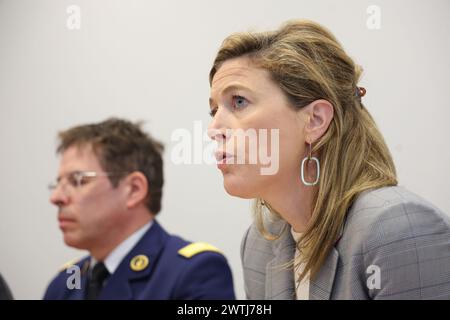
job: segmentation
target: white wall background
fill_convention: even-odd
[[[171,134],[177,128],[193,129],[193,121],[201,120],[205,129],[208,122],[208,71],[221,41],[232,32],[276,28],[285,20],[302,17],[316,20],[332,30],[350,54],[366,71],[361,83],[367,88],[365,103],[377,121],[394,155],[401,184],[430,200],[450,214],[450,198],[447,184],[450,180],[449,122],[450,62],[450,2],[446,0],[422,1],[372,1],[228,0],[152,1],[140,0],[106,1],[80,0],[0,0],[0,271],[9,283],[16,299],[40,299],[48,282],[65,261],[85,254],[64,246],[56,220],[56,209],[49,204],[46,184],[55,177],[58,160],[55,154],[56,132],[74,125],[102,120],[111,116],[147,121],[146,130],[166,144],[165,161],[166,184],[160,221],[167,229],[188,239],[208,241],[223,249],[232,267],[238,298],[244,297],[239,251],[240,238],[251,221],[249,201],[229,197],[223,190],[221,174],[213,165],[175,165],[170,162]],[[81,30],[68,30],[66,8],[73,4],[81,7]],[[369,5],[378,5],[381,10],[381,30],[372,30],[366,26]]]

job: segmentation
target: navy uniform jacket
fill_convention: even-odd
[[[212,251],[214,247],[201,249],[202,246],[192,245],[178,237],[169,235],[155,220],[152,226],[135,246],[125,257],[116,270],[107,280],[98,299],[113,299],[117,300],[136,299],[235,299],[231,271],[224,256],[217,252]],[[88,270],[91,257],[87,256],[76,264],[80,269],[80,289],[75,288],[69,289],[67,283],[68,278],[75,273],[66,269],[58,274],[48,287],[44,297],[45,300],[66,299],[85,299]],[[130,265],[134,257],[144,254],[148,259],[148,264],[142,271],[133,271]]]
[[[0,275],[0,300],[12,300],[13,298],[12,294],[6,282],[3,278],[1,274]]]

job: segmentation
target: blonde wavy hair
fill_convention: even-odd
[[[268,70],[272,77],[289,99],[293,107],[299,109],[318,99],[325,99],[334,106],[334,116],[327,131],[313,146],[313,153],[318,155],[321,166],[321,174],[317,192],[314,198],[314,207],[310,221],[297,246],[301,253],[301,261],[292,261],[293,266],[301,262],[306,264],[300,280],[309,273],[311,278],[316,275],[337,240],[345,221],[346,213],[356,197],[365,190],[397,184],[396,171],[390,152],[372,117],[357,94],[358,83],[362,70],[346,53],[335,37],[324,27],[314,22],[306,20],[298,20],[288,22],[275,31],[232,34],[224,40],[214,61],[209,77],[210,84],[223,62],[238,57],[249,57],[255,66]],[[254,208],[255,222],[260,232],[268,239],[275,240],[279,235],[272,235],[264,226],[264,212],[260,199],[256,199]],[[268,204],[271,215],[280,216]]]

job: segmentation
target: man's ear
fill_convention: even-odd
[[[126,205],[128,209],[133,208],[140,204],[140,203],[144,202],[147,197],[148,193],[148,182],[146,176],[142,172],[136,171],[127,176],[125,181],[127,185],[127,200]]]
[[[316,100],[311,103],[303,108],[304,113],[305,111],[306,119],[304,128],[305,132],[305,137],[307,137],[307,143],[313,143],[320,139],[324,135],[328,128],[333,118],[334,114],[334,109],[332,105],[329,101],[322,99]]]

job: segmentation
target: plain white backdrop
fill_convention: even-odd
[[[176,129],[184,128],[193,132],[195,121],[201,121],[205,129],[209,120],[209,93],[208,74],[214,57],[223,39],[232,32],[274,29],[288,19],[305,18],[314,20],[328,27],[365,71],[360,84],[366,87],[365,104],[376,120],[393,154],[397,167],[400,184],[421,195],[446,212],[450,213],[450,197],[448,183],[450,179],[449,121],[450,63],[450,2],[446,0],[422,1],[338,1],[271,0],[229,1],[201,0],[179,1],[113,0],[0,0],[0,270],[17,299],[40,299],[47,285],[63,263],[86,253],[66,247],[57,226],[56,209],[49,203],[47,185],[55,177],[58,161],[55,152],[57,132],[74,125],[100,121],[112,116],[146,121],[145,130],[165,144],[165,185],[162,211],[158,219],[166,229],[189,240],[210,242],[223,250],[232,268],[238,298],[244,298],[239,249],[241,237],[251,222],[250,201],[229,197],[223,189],[221,174],[214,165],[176,165],[171,162],[170,152],[175,143],[169,138]],[[69,30],[67,7],[77,5],[81,11],[81,29]],[[380,10],[380,29],[371,29],[369,7],[375,4]]]

